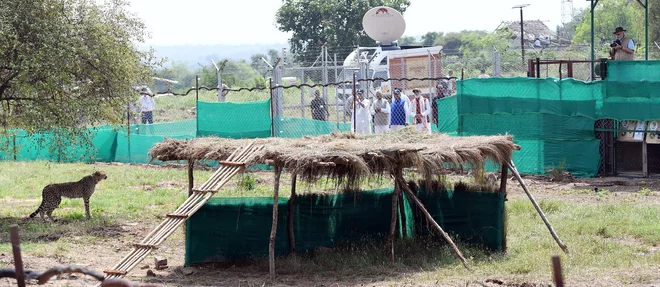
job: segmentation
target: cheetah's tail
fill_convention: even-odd
[[[29,215],[30,218],[34,218],[43,208],[43,201],[36,211]]]

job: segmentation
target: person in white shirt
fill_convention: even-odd
[[[348,102],[349,108],[351,111],[351,127],[355,133],[367,134],[371,134],[371,114],[369,110],[370,106],[370,101],[364,97],[364,91],[360,89],[357,92],[357,98],[350,97]]]
[[[411,101],[412,105],[411,114],[415,116],[413,116],[413,123],[420,132],[427,134],[431,134],[432,130],[430,122],[429,115],[432,110],[428,99],[420,95],[421,91],[418,89],[413,89],[413,98]]]
[[[153,124],[153,111],[155,108],[155,102],[151,95],[151,94],[147,88],[142,88],[140,92],[140,96],[139,101],[140,109],[142,116],[141,120],[142,124],[147,124],[145,123]]]
[[[381,91],[376,91],[376,100],[372,103],[371,108],[371,114],[373,117],[374,127],[374,131],[376,134],[388,132],[390,123],[390,105],[388,101],[382,97]]]

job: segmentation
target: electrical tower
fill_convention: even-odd
[[[562,25],[564,25],[572,20],[574,12],[573,7],[573,0],[561,0],[561,21]]]

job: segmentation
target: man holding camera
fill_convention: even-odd
[[[612,60],[634,60],[634,44],[633,40],[625,35],[626,30],[622,27],[617,27],[614,33],[612,33],[616,36],[616,40],[610,45],[610,55]]]

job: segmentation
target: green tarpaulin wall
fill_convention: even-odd
[[[515,142],[523,148],[519,151],[514,152],[514,160],[519,170],[526,173],[545,173],[548,169],[564,165],[567,170],[577,176],[596,176],[600,164],[599,141],[596,137],[594,124],[597,119],[632,120],[660,120],[660,61],[609,61],[608,66],[608,75],[605,81],[584,82],[571,79],[537,78],[508,78],[470,79],[457,83],[457,96],[438,101],[439,131],[462,136],[480,135],[513,134]]]
[[[272,221],[272,198],[213,198],[191,217],[186,223],[186,265],[213,262],[227,262],[256,257],[267,257],[269,239]],[[298,195],[294,205],[294,231],[297,252],[309,252],[318,247],[330,247],[339,244],[354,243],[366,240],[373,241],[385,241],[389,230],[391,215],[391,207],[393,188],[355,193],[348,193],[333,195]],[[434,218],[450,235],[462,242],[479,245],[492,250],[502,250],[504,235],[504,195],[497,193],[437,191],[431,192],[420,190],[418,196]],[[406,235],[410,237],[429,234],[430,230],[422,213],[405,197],[404,208],[406,215],[405,234],[400,221],[397,228],[399,236]],[[278,203],[278,226],[275,252],[279,256],[287,254],[289,249],[288,230],[288,198],[279,198]]]

